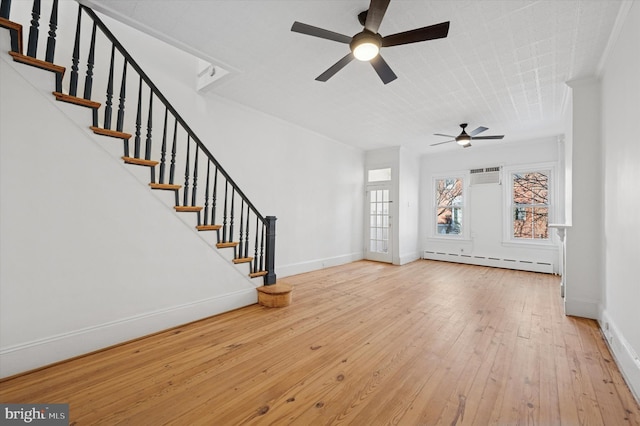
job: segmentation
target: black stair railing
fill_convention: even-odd
[[[274,258],[275,252],[275,217],[262,215],[202,142],[172,105],[92,9],[78,4],[76,27],[70,39],[71,71],[66,86],[71,97],[78,97],[82,72],[84,76],[83,99],[96,102],[94,93],[104,86],[104,103],[93,111],[93,128],[95,132],[120,138],[123,142],[124,160],[128,163],[149,167],[151,188],[175,191],[175,207],[178,212],[193,212],[197,214],[198,230],[215,230],[218,247],[234,248],[234,263],[249,263],[251,276],[264,276],[264,285],[275,284]],[[56,38],[63,28],[58,28],[58,0],[52,0],[45,61],[53,63],[56,47]],[[42,13],[41,0],[33,0],[27,55],[35,58],[38,51],[39,21]],[[0,13],[3,18],[9,19],[11,0],[1,0]],[[184,170],[184,181],[176,182],[176,168]],[[112,116],[117,102],[116,129],[112,131]],[[126,96],[135,93],[132,106]],[[132,148],[129,142],[130,137],[134,138]]]

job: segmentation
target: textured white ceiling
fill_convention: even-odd
[[[381,49],[383,57],[399,77],[385,86],[370,65],[355,60],[324,84],[313,79],[349,52],[348,45],[291,32],[292,22],[298,21],[351,36],[362,30],[356,15],[369,7],[369,0],[223,0],[207,1],[185,0],[93,0],[85,2],[112,16],[144,29],[232,71],[233,77],[218,81],[212,91],[218,95],[359,148],[370,149],[401,145],[421,154],[459,148],[453,143],[432,147],[428,145],[446,140],[432,133],[459,134],[459,123],[468,122],[470,129],[480,126],[490,127],[483,135],[506,134],[504,141],[475,141],[474,149],[498,143],[509,143],[562,133],[562,114],[568,93],[567,80],[596,75],[622,4],[622,0],[442,0],[432,1],[392,0],[379,30],[382,36],[450,20],[449,37],[443,39]]]

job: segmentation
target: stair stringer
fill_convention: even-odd
[[[26,79],[7,55],[1,55],[0,68],[0,233],[0,331],[2,338],[0,349],[0,376],[5,377],[229,310],[256,303],[255,285],[220,255],[214,255],[208,241],[193,238],[194,228],[174,219],[176,215],[131,173],[122,173],[122,164],[111,157],[101,145],[112,141],[99,142],[71,117],[88,113],[79,108],[70,115],[53,100],[49,90],[38,86],[54,80],[47,72],[24,67]],[[0,48],[9,49],[9,32],[0,31]]]

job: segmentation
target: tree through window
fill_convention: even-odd
[[[512,185],[511,191],[512,195],[512,222],[513,220],[512,234],[513,238],[520,239],[548,239],[549,193],[549,172],[545,171],[537,171],[535,172],[513,173],[511,181]]]
[[[445,178],[441,179],[436,179],[435,186],[435,190],[436,198],[435,202],[436,206],[436,232],[440,235],[460,235],[462,232],[462,223],[464,203],[463,192],[463,180],[460,178]]]

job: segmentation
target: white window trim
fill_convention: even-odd
[[[513,225],[512,204],[512,175],[515,173],[521,173],[543,171],[548,171],[549,175],[549,206],[548,223],[556,223],[557,197],[558,192],[557,183],[557,167],[556,163],[536,163],[505,167],[504,166],[502,179],[503,185],[504,216],[503,225],[503,246],[520,247],[527,246],[539,248],[556,248],[557,244],[556,239],[555,232],[549,231],[549,238],[545,240],[537,239],[517,239],[512,236]]]
[[[470,175],[468,170],[461,170],[447,173],[431,174],[431,183],[429,193],[430,200],[429,207],[429,224],[428,238],[431,239],[446,241],[470,241],[469,218],[469,212],[470,210],[468,200]],[[435,211],[437,206],[435,204],[436,197],[435,190],[437,180],[445,179],[447,178],[458,178],[463,180],[463,201],[462,206],[463,210],[462,233],[457,235],[443,235],[436,232],[437,228]]]

